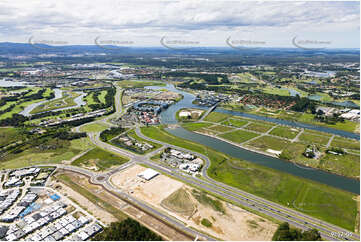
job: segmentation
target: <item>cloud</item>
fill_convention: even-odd
[[[38,35],[56,38],[68,38],[70,43],[88,43],[99,35],[113,36],[115,38],[126,37],[138,39],[138,42],[153,42],[165,34],[179,34],[212,40],[212,44],[223,43],[226,36],[244,31],[254,30],[265,33],[272,32],[276,35],[280,33],[294,33],[301,30],[309,33],[316,32],[324,32],[325,37],[337,33],[342,32],[349,37],[353,36],[358,41],[360,19],[358,2],[278,2],[234,1],[148,1],[82,0],[75,1],[65,0],[60,1],[52,0],[37,0],[33,1],[3,0],[0,3],[0,42],[9,40],[23,43],[30,35]]]

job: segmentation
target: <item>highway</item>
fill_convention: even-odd
[[[274,218],[280,221],[287,222],[296,227],[306,230],[314,228],[320,231],[323,239],[330,240],[360,240],[360,236],[356,234],[334,225],[273,202],[264,199],[214,180],[208,176],[207,171],[211,163],[207,156],[170,144],[149,138],[142,134],[138,125],[135,133],[142,138],[163,145],[163,147],[145,155],[138,155],[126,150],[124,150],[110,144],[103,142],[99,139],[99,133],[89,133],[90,140],[96,145],[102,148],[119,154],[130,159],[130,161],[122,166],[114,169],[106,173],[100,173],[96,174],[85,169],[66,166],[66,169],[72,169],[77,172],[88,175],[94,183],[100,183],[96,178],[101,176],[105,179],[103,184],[107,189],[115,191],[120,196],[133,202],[144,209],[161,217],[176,226],[181,228],[195,236],[202,237],[207,239],[213,239],[207,236],[186,227],[181,223],[166,215],[150,207],[146,204],[137,200],[125,193],[114,188],[109,181],[111,175],[135,163],[143,164],[170,176],[189,184],[224,198],[234,203]],[[203,159],[205,163],[202,169],[202,175],[204,179],[197,178],[186,174],[177,169],[171,168],[152,162],[150,157],[167,147],[174,148],[183,151],[195,154]],[[121,104],[116,102],[116,112],[110,116],[117,116],[121,111]],[[93,122],[108,122],[109,116],[101,120]],[[117,92],[116,97],[120,97],[120,88],[117,87]],[[78,132],[80,126],[74,128]]]

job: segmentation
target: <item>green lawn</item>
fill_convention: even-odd
[[[261,90],[265,93],[277,95],[284,96],[290,96],[289,91],[284,89],[278,88],[272,88],[266,87],[268,88],[264,88]]]
[[[46,97],[44,98],[48,97],[53,93],[55,92],[50,88],[46,88],[46,90],[43,94],[43,97]]]
[[[267,151],[267,149],[277,150],[278,151],[282,151],[290,142],[283,139],[276,138],[271,136],[262,136],[247,143],[246,144],[247,146],[251,146],[260,149],[264,151]]]
[[[252,124],[246,125],[248,126],[244,129],[251,130],[259,132],[264,133],[266,132],[274,126],[274,125],[269,124],[265,123],[255,122],[250,123]]]
[[[248,123],[248,121],[247,120],[237,119],[229,118],[231,119],[226,120],[223,122],[221,123],[224,125],[232,126],[237,127],[241,127]]]
[[[306,143],[311,144],[315,144],[326,145],[328,142],[330,137],[326,136],[324,136],[313,134],[312,133],[308,131],[304,131],[299,137],[299,140]]]
[[[84,98],[84,99],[88,106],[89,105],[96,104],[95,100],[94,102],[94,98],[93,95],[94,97],[94,92],[90,93]]]
[[[231,132],[224,134],[219,135],[219,137],[221,137],[236,143],[242,143],[246,141],[255,137],[259,136],[259,135],[255,133],[242,130],[236,130],[238,131]]]
[[[300,130],[297,129],[284,126],[279,126],[275,128],[270,132],[271,135],[275,135],[277,136],[286,138],[291,139],[295,138],[300,131]]]
[[[86,133],[95,132],[100,132],[110,127],[107,126],[107,125],[99,123],[90,123],[92,124],[88,124],[81,127],[80,130],[82,132],[88,132]]]
[[[313,134],[321,136],[330,137],[332,136],[332,134],[318,131],[310,129],[305,130],[306,133]]]
[[[124,88],[132,88],[130,87],[138,88],[142,88],[146,86],[166,86],[166,84],[162,82],[158,81],[138,81],[128,80],[118,81],[117,84],[118,86]]]
[[[106,100],[105,102],[105,97],[108,91],[106,90],[102,90],[104,91],[101,91],[100,95],[98,97],[99,101],[104,104],[105,104]]]
[[[33,100],[17,104],[12,110],[1,115],[0,114],[0,119],[4,119],[12,117],[13,114],[17,114],[24,110],[25,108],[31,104],[39,102],[45,100],[43,99],[35,99],[37,100]]]
[[[31,111],[31,114],[37,114],[35,113],[50,111],[68,107],[75,106],[76,104],[74,101],[74,99],[80,95],[79,93],[71,92],[70,93],[64,94],[65,95],[61,98],[55,99],[51,101],[45,103],[38,106]]]
[[[28,149],[20,153],[14,154],[9,155],[4,158],[0,159],[0,169],[11,169],[34,165],[55,163],[59,163],[64,160],[69,160],[75,156],[89,149],[94,147],[94,146],[87,137],[70,141],[64,140],[65,141],[57,140],[50,140],[48,143],[49,145],[56,144],[58,148],[54,149],[49,149],[45,150],[34,148]]]
[[[360,156],[358,155],[346,154],[342,155],[338,155],[328,154],[328,153],[324,156],[323,156],[321,160],[319,165],[321,169],[336,173],[345,176],[352,177],[356,178],[356,177],[360,178]]]
[[[353,150],[359,152],[360,148],[360,142],[352,139],[349,139],[341,137],[334,137],[334,138],[331,143],[331,144],[332,147],[336,147],[348,149]]]
[[[94,148],[72,162],[72,165],[84,167],[92,167],[96,166],[97,170],[102,171],[103,171],[114,166],[117,166],[125,163],[129,160],[128,159],[112,153],[99,148]]]
[[[360,133],[356,131],[359,126],[359,123],[350,121],[349,120],[345,120],[345,122],[339,122],[335,124],[329,124],[321,122],[318,121],[314,119],[314,115],[310,113],[303,113],[291,111],[286,111],[282,110],[282,111],[275,115],[271,115],[271,117],[288,120],[290,120],[316,125],[323,126],[350,132],[355,132]],[[246,112],[247,112],[263,116],[270,116],[269,114],[261,110],[260,111],[252,110],[247,111],[246,108],[245,110],[241,110],[239,111]]]
[[[200,123],[188,123],[182,124],[182,127],[190,131],[196,131],[202,128],[206,128],[213,125],[214,124],[208,123],[204,123],[198,122]]]
[[[357,195],[314,182],[251,163],[246,161],[235,159],[207,147],[194,142],[176,137],[166,132],[162,128],[153,126],[141,128],[143,134],[152,138],[179,146],[208,156],[211,161],[211,165],[207,172],[209,176],[216,180],[280,204],[293,208],[293,201],[302,199],[307,202],[302,208],[294,207],[298,210],[310,215],[353,231],[357,213],[357,201],[352,199]],[[229,165],[231,159],[235,165],[246,169],[236,169]],[[312,210],[308,210],[309,206],[312,206]],[[331,205],[332,209],[329,209]]]
[[[6,104],[0,107],[0,111],[4,110],[10,107],[11,105],[16,104],[16,101],[7,101]]]
[[[230,131],[235,129],[232,128],[227,126],[219,125],[216,125],[209,127],[209,129],[217,132],[225,132]]]
[[[0,147],[4,145],[10,144],[10,143],[14,142],[19,141],[20,138],[21,140],[21,135],[19,131],[19,129],[13,128],[1,128],[0,126]]]
[[[230,115],[222,113],[216,112],[211,112],[211,113],[207,115],[208,116],[204,118],[204,121],[215,122],[220,122],[224,120],[229,117],[230,117]]]

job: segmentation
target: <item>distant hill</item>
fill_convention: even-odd
[[[342,55],[359,55],[359,49],[333,49],[311,50],[307,50],[295,48],[269,48],[245,49],[239,50],[228,47],[199,47],[184,49],[169,49],[165,47],[123,47],[108,45],[103,46],[103,48],[96,45],[74,45],[54,46],[43,44],[18,43],[6,42],[0,42],[0,55],[29,55],[52,54],[62,54],[66,55],[83,54],[103,54],[101,53],[122,55],[123,54],[137,55],[142,54],[161,54],[165,55],[170,54],[206,55],[229,54],[259,55],[303,55],[307,56],[318,55],[331,55],[335,54]]]

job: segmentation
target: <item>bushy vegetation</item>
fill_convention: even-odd
[[[100,135],[100,139],[104,142],[106,142],[117,136],[122,133],[125,132],[126,129],[125,129],[121,127],[112,127],[109,129],[107,129],[101,132]]]
[[[206,227],[212,227],[212,224],[208,219],[204,218],[201,220],[201,224]]]
[[[131,218],[127,218],[126,220],[119,222],[114,222],[109,225],[111,226],[106,227],[103,232],[96,235],[92,240],[95,241],[161,241],[162,239],[161,237]]]
[[[286,222],[280,225],[274,234],[272,238],[273,241],[322,241],[321,236],[319,232],[315,229],[308,230],[303,232],[301,230],[293,228],[290,228],[289,224]]]
[[[202,204],[212,207],[214,210],[220,212],[224,214],[225,212],[225,210],[222,203],[217,199],[214,199],[209,196],[204,192],[202,191],[192,190],[192,194],[195,199]]]
[[[86,166],[91,167],[96,166],[97,169],[101,170],[101,171],[112,167],[113,166],[119,165],[123,164],[129,160],[99,148],[94,148],[82,156],[72,162],[72,165],[81,166]]]
[[[104,103],[99,100],[99,96],[101,93],[101,91],[96,92],[93,94],[93,98],[96,103],[92,104],[89,105],[89,106],[92,110],[103,109],[111,107],[115,108],[114,105],[114,98],[116,91],[117,90],[113,87],[109,88],[106,88],[107,92],[104,98],[105,100],[105,102]]]

